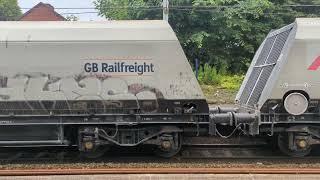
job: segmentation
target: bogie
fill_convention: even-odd
[[[278,146],[282,153],[292,157],[303,157],[309,155],[312,149],[312,147],[309,143],[309,141],[310,135],[306,134],[302,134],[290,132],[283,132],[278,135]]]

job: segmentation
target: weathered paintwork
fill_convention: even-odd
[[[196,79],[177,38],[168,23],[164,21],[109,21],[107,22],[0,22],[0,77],[0,103],[5,106],[4,102],[19,102],[28,103],[22,108],[46,108],[41,102],[48,102],[63,101],[68,105],[68,101],[129,101],[152,100],[201,100],[205,99]],[[27,102],[40,102],[35,105]]]
[[[319,99],[320,78],[319,80],[320,70],[319,66],[320,64],[320,18],[298,18],[294,23],[280,29],[270,32],[268,36],[261,45],[256,54],[248,71],[245,79],[235,100],[242,106],[250,106],[259,109],[263,106],[265,102],[271,99],[277,100],[282,100],[286,94],[294,91],[299,92],[301,91],[307,93],[308,98],[313,99]],[[266,47],[267,39],[272,37],[276,37],[275,42],[277,42],[277,38],[274,34],[280,34],[288,30],[291,29],[284,43],[283,48],[280,48],[280,53],[277,57],[276,63],[272,64],[265,64],[265,66],[274,66],[270,76],[268,77],[260,77],[263,75],[263,71],[261,72],[259,78],[268,78],[262,90],[261,86],[257,86],[253,83],[254,87],[253,90],[257,90],[259,93],[259,98],[256,104],[244,103],[240,103],[240,97],[245,91],[245,87],[247,83],[251,83],[249,77],[253,71],[260,56]],[[277,46],[279,44],[273,43],[265,59],[269,58],[277,53],[278,49],[272,52],[271,50]]]

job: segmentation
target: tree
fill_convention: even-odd
[[[143,15],[143,11],[138,11],[139,7],[143,7],[147,5],[146,4],[143,0],[137,0],[133,1],[129,0],[110,0],[112,1],[106,0],[97,0],[95,3],[97,9],[99,10],[100,14],[111,19],[121,20],[128,19],[134,19],[138,18],[142,13]]]
[[[320,4],[319,0],[176,0],[171,1],[170,8],[169,22],[176,33],[181,43],[190,62],[193,63],[195,58],[200,59],[202,65],[207,63],[216,67],[219,73],[244,73],[247,69],[256,50],[270,30],[278,28],[293,22],[296,17],[304,17],[320,15],[319,7],[305,6],[295,6],[293,5],[309,4],[307,5]],[[113,19],[162,19],[161,0],[96,0],[95,5],[102,16]]]
[[[66,15],[66,20],[69,21],[78,21],[79,19],[80,18],[74,15],[68,15],[67,17]]]
[[[22,15],[20,7],[19,8],[17,0],[0,0],[0,21],[9,21],[16,20]]]
[[[246,71],[255,51],[265,36],[270,30],[281,26],[285,24],[282,19],[277,16],[273,15],[276,8],[273,3],[267,0],[244,0],[240,1],[236,0],[196,0],[194,3],[195,9],[193,13],[198,20],[203,19],[205,26],[202,26],[202,31],[196,32],[192,35],[190,40],[191,46],[197,46],[202,48],[203,54],[195,54],[206,59],[204,63],[214,64],[221,73],[227,71],[233,73],[242,72]],[[210,12],[202,13],[198,13],[196,8],[201,6],[219,7]]]

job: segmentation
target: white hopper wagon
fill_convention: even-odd
[[[254,113],[258,118],[252,126],[250,134],[255,135],[264,135],[272,136],[277,135],[279,148],[285,153],[292,156],[304,156],[310,153],[313,144],[319,144],[320,132],[319,122],[320,108],[320,96],[319,92],[320,84],[319,76],[320,56],[320,18],[298,18],[295,22],[280,29],[271,31],[258,49],[236,98],[236,102],[240,107],[240,111]]]
[[[178,153],[185,139],[201,136],[209,140],[230,130],[236,132],[239,127],[247,136],[265,139],[269,136],[277,136],[280,149],[291,156],[303,156],[308,154],[313,144],[319,144],[320,132],[319,124],[320,108],[318,93],[318,69],[320,65],[320,19],[298,19],[295,23],[275,31],[271,31],[257,52],[236,98],[236,103],[240,108],[221,108],[209,109],[208,105],[176,36],[167,22],[161,21],[121,21],[99,22],[0,22],[0,147],[17,146],[29,147],[56,146],[76,146],[88,157],[99,157],[112,145],[130,147],[141,145],[150,145],[156,147],[155,152],[160,156],[169,157]]]
[[[185,55],[175,34],[167,22],[161,21],[110,21],[108,22],[0,22],[0,115],[1,119],[0,134],[0,144],[5,146],[12,145],[78,145],[81,151],[94,151],[99,146],[105,146],[112,144],[123,146],[134,146],[144,143],[161,145],[167,143],[171,147],[160,148],[164,154],[174,152],[180,148],[178,134],[185,125],[205,120],[204,114],[209,114],[208,106],[201,90]],[[78,133],[80,137],[74,138]],[[135,130],[130,129],[135,126]]]

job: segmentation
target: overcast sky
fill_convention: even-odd
[[[57,8],[87,8],[89,7],[94,8],[93,0],[18,0],[20,8],[30,8],[34,6],[40,2],[47,3],[51,4],[52,5]],[[76,14],[74,15],[80,18],[80,21],[100,21],[105,19],[101,17],[100,17],[96,14]],[[59,13],[79,12],[93,12],[97,10],[95,10],[89,9],[91,10],[57,10],[59,9],[55,10]],[[27,11],[26,9],[22,9],[23,12]],[[63,16],[66,16],[64,13]]]

